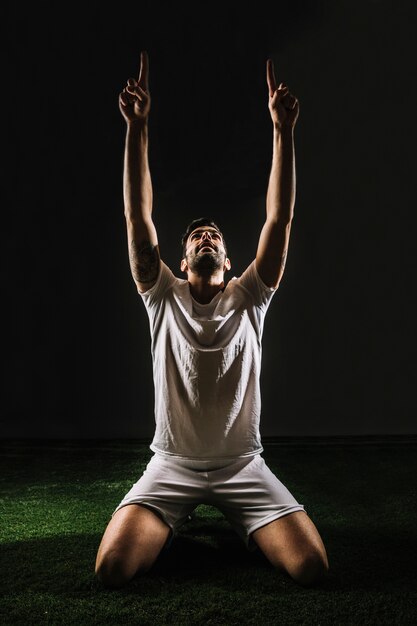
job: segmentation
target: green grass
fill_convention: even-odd
[[[139,476],[152,454],[146,443],[134,441],[2,441],[0,471],[0,624],[73,624],[79,626],[108,624],[249,625],[331,624],[350,625],[417,625],[417,498],[417,438],[409,438],[403,443],[390,438],[377,442],[347,441],[331,445],[303,440],[264,441],[266,462],[303,505],[317,526],[327,548],[331,570],[327,580],[317,588],[303,589],[288,577],[275,571],[261,554],[249,552],[215,507],[198,506],[195,518],[183,527],[178,537],[145,577],[134,579],[126,588],[113,591],[104,589],[94,578],[94,562],[101,536],[116,505]]]

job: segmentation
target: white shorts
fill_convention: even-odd
[[[256,550],[256,545],[250,538],[251,533],[270,522],[290,513],[304,510],[304,506],[298,503],[288,490],[271,471],[260,454],[248,457],[218,461],[194,461],[174,459],[158,454],[154,454],[140,478],[132,487],[111,515],[124,506],[132,504],[141,504],[151,509],[163,519],[172,531],[166,545],[168,547],[181,525],[190,519],[190,515],[198,505],[204,504],[216,507],[225,517],[244,542],[249,551]]]

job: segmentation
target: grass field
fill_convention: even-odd
[[[112,511],[143,470],[152,453],[146,442],[126,440],[73,441],[1,440],[0,499],[0,625],[13,624],[135,625],[286,625],[295,624],[318,625],[417,625],[417,437],[385,439],[265,440],[263,456],[271,468],[303,505],[317,527],[327,547],[331,571],[325,583],[315,588],[301,588],[285,575],[277,573],[260,553],[249,553],[217,509],[200,505],[193,520],[184,526],[169,550],[165,551],[146,577],[134,579],[125,589],[112,591],[104,589],[94,578],[94,564],[97,548]]]

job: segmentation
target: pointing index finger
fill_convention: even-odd
[[[269,89],[270,96],[272,96],[276,89],[277,88],[276,83],[275,75],[274,71],[274,67],[272,59],[268,59],[267,62],[267,81]]]
[[[148,55],[146,51],[142,51],[140,56],[141,62],[138,83],[143,90],[148,90],[149,63]]]

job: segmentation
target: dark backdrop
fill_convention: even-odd
[[[150,160],[155,196],[154,216],[163,258],[180,277],[180,236],[190,219],[208,213],[223,227],[233,265],[229,278],[242,272],[254,256],[265,209],[265,196],[272,151],[272,127],[268,110],[265,65],[268,55],[274,59],[278,81],[285,81],[300,100],[300,116],[296,129],[297,197],[286,271],[265,322],[262,383],[263,397],[262,435],[323,435],[416,433],[415,226],[415,3],[384,0],[285,2],[158,2],[115,3],[9,3],[5,38],[8,62],[3,77],[6,200],[3,205],[2,251],[4,359],[1,429],[3,437],[150,437],[153,432],[153,391],[148,320],[129,271],[122,200],[122,167],[125,126],[118,109],[118,95],[128,77],[138,74],[140,49],[149,51],[152,106],[150,122]]]

